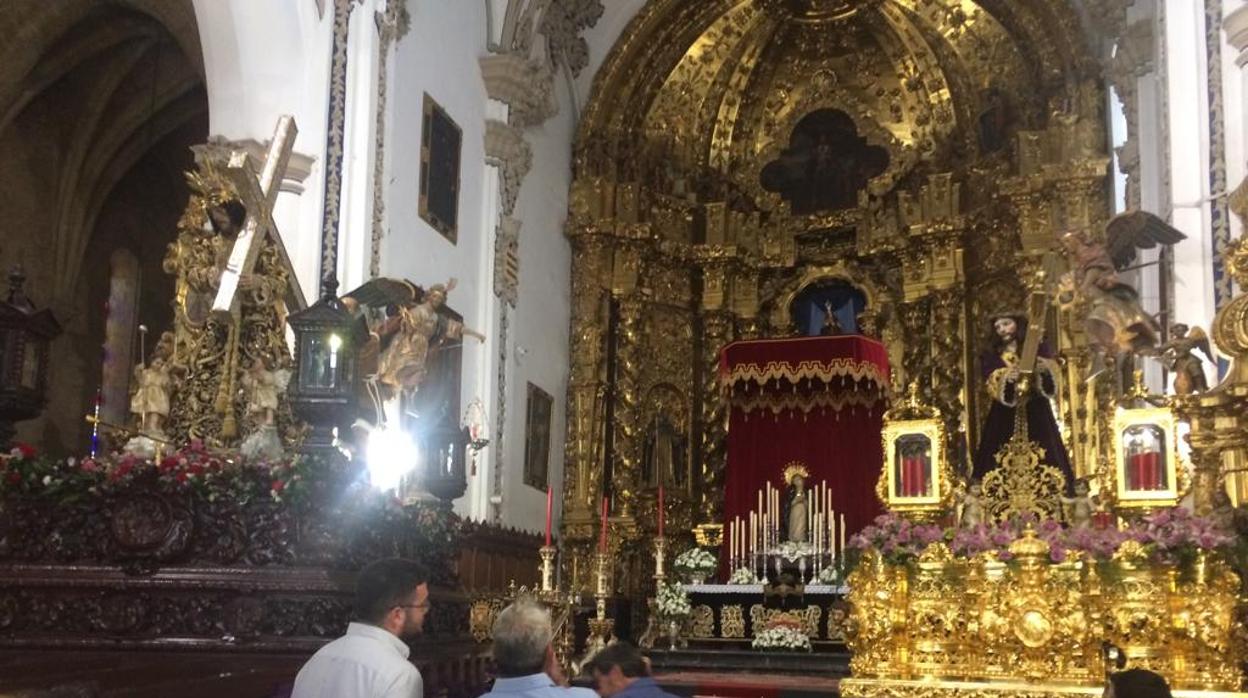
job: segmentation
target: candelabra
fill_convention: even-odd
[[[661,536],[655,539],[655,572],[654,577],[656,584],[656,590],[664,584],[666,579],[665,564],[665,554],[667,545],[667,541],[665,537]]]
[[[560,595],[556,587],[554,578],[555,574],[554,567],[557,548],[551,545],[546,545],[539,549],[539,553],[541,560],[541,585],[539,595],[541,600],[546,603],[551,603],[557,601]]]
[[[595,559],[596,564],[597,580],[595,598],[595,617],[589,620],[589,633],[585,656],[585,661],[608,645],[612,637],[614,623],[613,619],[607,617],[606,609],[607,601],[610,596],[609,571],[610,559],[607,553],[599,552]]]

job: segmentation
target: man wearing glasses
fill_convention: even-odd
[[[316,652],[301,669],[295,681],[292,698],[423,698],[423,682],[420,673],[408,659],[410,649],[403,640],[421,633],[425,617],[430,608],[426,571],[417,562],[395,558],[375,562],[361,571],[357,578],[353,609],[356,620],[350,623],[345,635],[329,643]]]

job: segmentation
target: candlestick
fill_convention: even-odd
[[[545,547],[551,547],[552,543],[552,525],[553,503],[553,489],[548,485],[546,496],[545,542]]]
[[[541,561],[541,592],[545,600],[548,595],[556,593],[554,577],[554,562],[557,551],[555,547],[548,544],[539,549],[539,553]]]
[[[658,536],[660,539],[664,537],[665,519],[665,508],[664,487],[660,484],[658,492]]]
[[[604,496],[602,499],[601,510],[600,533],[600,539],[599,552],[605,555],[608,549],[608,498]]]
[[[663,585],[666,579],[665,568],[666,539],[661,535],[655,539],[655,572],[656,590]]]

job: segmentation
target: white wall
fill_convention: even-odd
[[[500,352],[498,319],[502,307],[493,292],[494,233],[497,222],[497,170],[485,164],[484,143],[485,119],[501,117],[502,106],[488,101],[477,62],[487,51],[485,3],[408,0],[413,24],[391,59],[388,131],[386,137],[386,235],[382,247],[382,275],[408,278],[425,285],[456,277],[460,283],[449,296],[449,305],[464,316],[466,324],[487,334],[486,343],[465,342],[461,404],[480,398],[489,417],[492,442],[479,456],[477,474],[470,479],[468,495],[455,504],[461,514],[482,520],[500,514],[501,524],[537,531],[543,526],[545,493],[523,484],[527,383],[531,381],[555,396],[550,458],[550,479],[557,491],[562,482],[564,415],[568,362],[570,252],[562,228],[567,206],[573,124],[566,87],[560,90],[560,114],[528,133],[534,152],[533,166],[524,183],[513,216],[523,222],[520,234],[520,292],[517,307],[509,310],[508,347]],[[417,215],[423,96],[427,91],[463,130],[458,243],[452,244]],[[505,353],[507,398],[502,447],[497,443],[497,378],[501,353]],[[502,507],[496,513],[489,502],[500,454],[503,480]]]

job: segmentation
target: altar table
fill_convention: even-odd
[[[686,635],[692,643],[700,640],[735,641],[747,645],[754,636],[754,629],[778,615],[787,614],[802,624],[816,649],[838,647],[843,644],[847,608],[843,599],[847,590],[844,586],[824,585],[807,585],[799,592],[782,595],[767,593],[767,588],[760,584],[729,585],[725,584],[685,584],[684,588],[690,597],[693,610]]]

